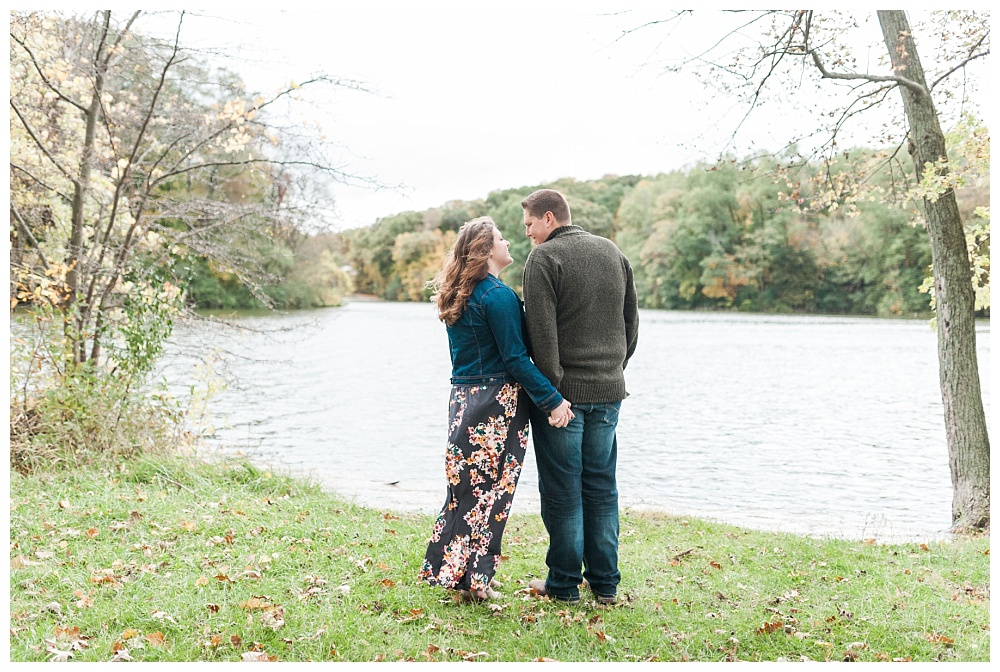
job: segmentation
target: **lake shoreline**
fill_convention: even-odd
[[[844,538],[936,539],[948,536],[952,493],[940,404],[935,334],[924,321],[640,310],[640,345],[626,372],[628,391],[618,428],[618,480],[621,506],[703,517],[758,529]],[[370,505],[391,502],[395,509],[433,513],[444,501],[443,461],[450,369],[446,335],[430,304],[360,300],[335,309],[233,319],[246,332],[224,345],[232,355],[225,371],[234,385],[218,391],[209,404],[210,443],[309,474],[339,494]],[[537,513],[537,475],[531,442],[513,507]],[[180,402],[200,373],[175,356],[163,374]],[[207,323],[178,329],[175,348],[188,351],[219,338]],[[989,338],[980,338],[981,370],[989,371]],[[989,378],[983,377],[984,404],[989,408]]]

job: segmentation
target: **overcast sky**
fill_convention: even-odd
[[[687,74],[666,74],[665,66],[703,46],[726,17],[704,13],[676,28],[655,25],[624,36],[624,32],[672,13],[664,3],[587,0],[576,2],[389,2],[371,0],[320,9],[216,9],[199,11],[185,17],[182,39],[188,46],[218,48],[237,58],[229,62],[252,88],[265,94],[319,72],[362,81],[375,92],[338,91],[307,112],[330,138],[343,145],[347,170],[402,189],[336,188],[337,228],[368,225],[381,216],[442,205],[446,200],[484,198],[493,190],[531,185],[566,177],[587,180],[607,174],[656,174],[717,157],[742,116],[743,106]],[[742,149],[750,139],[760,148],[778,149],[788,138],[789,127],[801,119],[764,112],[741,129]],[[871,15],[867,30],[878,39],[877,23]]]

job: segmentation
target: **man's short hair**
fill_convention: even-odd
[[[533,217],[540,218],[548,211],[552,212],[555,219],[559,224],[566,225],[571,224],[571,214],[569,205],[565,198],[560,192],[549,189],[541,189],[532,193],[521,202],[521,207]]]

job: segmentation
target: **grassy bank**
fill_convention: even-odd
[[[245,658],[296,661],[450,660],[525,661],[540,659],[606,661],[839,660],[989,661],[989,537],[898,545],[808,538],[752,531],[691,519],[626,511],[622,518],[622,604],[612,608],[597,607],[585,590],[582,603],[570,607],[527,595],[527,579],[543,575],[546,535],[538,516],[514,516],[508,524],[500,573],[502,599],[489,605],[458,605],[445,591],[416,581],[433,518],[361,508],[342,501],[311,484],[264,472],[246,464],[206,465],[166,459],[142,459],[109,471],[86,469],[26,477],[11,472],[10,660],[39,661],[69,657],[78,661],[238,661]]]

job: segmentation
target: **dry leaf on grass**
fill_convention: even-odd
[[[783,622],[779,621],[773,622],[766,622],[759,628],[755,629],[755,634],[759,635],[768,634],[778,631],[783,629]]]

